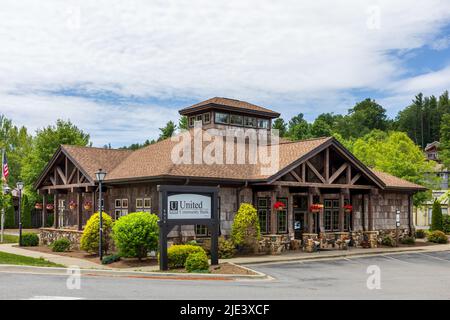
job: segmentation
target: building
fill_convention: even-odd
[[[46,201],[52,196],[55,213],[54,228],[42,230],[43,238],[51,240],[61,234],[76,238],[77,230],[81,230],[89,217],[97,208],[97,182],[94,174],[100,167],[108,172],[105,183],[104,209],[115,219],[134,211],[159,212],[159,196],[156,186],[170,184],[219,186],[221,234],[229,236],[234,216],[241,202],[251,203],[257,208],[264,240],[285,243],[295,239],[320,239],[324,241],[348,237],[350,230],[358,245],[364,240],[376,245],[377,238],[395,230],[396,211],[401,210],[401,235],[413,232],[412,201],[413,194],[426,188],[366,167],[335,139],[331,137],[292,142],[281,139],[278,143],[271,126],[272,120],[278,117],[279,113],[242,101],[223,98],[214,98],[181,110],[180,114],[188,117],[190,129],[183,135],[195,148],[182,149],[185,161],[174,160],[174,154],[179,156],[181,135],[174,139],[167,139],[136,151],[128,151],[69,146],[61,146],[43,171],[35,185]],[[246,130],[251,133],[242,140],[233,137],[229,142],[233,150],[225,155],[226,148],[218,143],[211,147],[213,143],[201,141],[199,152],[211,156],[213,160],[196,161],[195,147],[197,134],[205,135],[211,141],[222,135],[224,130]],[[207,236],[208,232],[204,226],[184,226],[169,235],[182,240]],[[273,172],[273,163],[251,162],[250,157],[264,153],[265,148],[269,148],[271,157],[277,163]],[[267,139],[267,145],[261,144],[254,147],[249,139],[252,132],[261,140]],[[244,153],[245,163],[221,163],[218,159],[239,158]],[[317,213],[311,213],[313,204],[324,205]],[[49,214],[44,203],[44,216]],[[346,210],[345,205],[352,205],[352,210]],[[196,132],[199,123],[204,126]],[[92,208],[83,206],[92,203]]]
[[[439,201],[441,205],[443,214],[449,214],[449,181],[450,171],[441,162],[439,158],[439,141],[435,141],[426,145],[424,151],[428,160],[435,162],[434,171],[428,174],[437,176],[439,180],[439,186],[436,190],[432,190],[432,200],[426,202],[420,206],[414,208],[414,222],[417,227],[422,228],[427,228],[431,225],[432,217],[432,207],[435,200]]]

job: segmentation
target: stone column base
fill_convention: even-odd
[[[367,237],[368,243],[370,248],[377,248],[378,246],[378,231],[364,231],[363,234],[364,235]]]
[[[304,245],[305,251],[308,252],[312,252],[316,251],[316,246],[317,246],[321,245],[319,243],[318,234],[314,233],[304,233],[302,237]]]

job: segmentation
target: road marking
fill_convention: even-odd
[[[450,260],[444,259],[437,257],[436,257],[432,255],[423,253],[418,253],[421,255],[425,256],[430,257],[437,260],[448,262],[450,263]]]
[[[82,300],[85,298],[79,297],[75,297],[57,296],[33,296],[33,297],[26,300]]]
[[[407,264],[413,264],[413,263],[401,260],[388,255],[380,255],[383,257],[391,260],[396,261]]]

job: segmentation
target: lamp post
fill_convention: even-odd
[[[103,234],[103,230],[102,211],[103,211],[102,204],[102,184],[104,180],[107,173],[101,169],[99,169],[96,173],[96,178],[99,184],[99,236],[99,257],[100,261],[102,260],[103,256],[103,240],[102,238]]]
[[[22,192],[24,187],[24,183],[20,181],[18,182],[17,183],[17,188],[19,192],[19,231],[19,246],[22,246],[22,218],[21,214],[22,208]]]
[[[0,242],[3,242],[4,236],[4,232],[5,214],[5,200],[2,205],[0,221],[1,232],[0,235]],[[6,184],[2,186],[2,195],[4,196],[10,193],[11,189]]]

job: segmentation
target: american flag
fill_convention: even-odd
[[[6,182],[9,176],[9,169],[7,161],[6,153],[3,154],[2,171],[2,177],[5,182]]]

